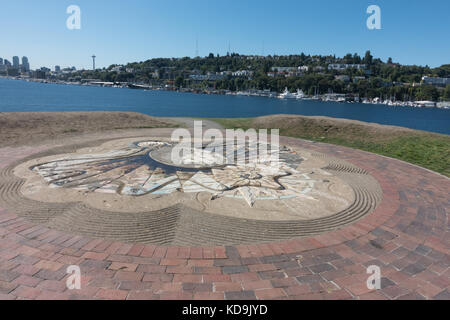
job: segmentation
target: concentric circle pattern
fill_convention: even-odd
[[[303,150],[295,151],[289,147],[282,147],[279,169],[274,170],[264,162],[252,167],[235,165],[189,168],[165,164],[152,158],[150,154],[159,148],[169,146],[162,140],[150,140],[130,144],[129,141],[99,141],[85,145],[71,146],[52,150],[21,161],[2,170],[1,201],[31,222],[45,225],[52,229],[98,238],[132,242],[166,245],[221,245],[246,244],[277,241],[325,233],[355,222],[373,211],[382,200],[380,185],[364,170],[339,159]],[[128,210],[118,210],[108,204],[117,202],[129,201]],[[155,210],[144,210],[144,203],[158,203],[159,207]],[[313,208],[321,205],[328,210],[326,214]],[[58,197],[58,191],[64,192],[57,202],[51,195]],[[349,191],[344,194],[341,189]]]

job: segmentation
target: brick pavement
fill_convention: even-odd
[[[290,138],[282,138],[285,142],[338,157],[368,171],[379,183],[383,190],[383,201],[375,211],[352,225],[321,235],[278,242],[250,245],[199,247],[160,246],[124,243],[102,239],[93,239],[52,230],[40,225],[35,225],[16,215],[13,210],[0,209],[0,299],[201,299],[392,299],[450,299],[450,236],[448,219],[450,179],[421,168],[399,161],[343,147],[308,142]],[[0,169],[28,155],[43,151],[45,147],[0,148]],[[382,276],[382,290],[369,290],[366,285],[367,276],[366,270],[369,265],[380,265]],[[65,271],[69,265],[79,265],[82,272],[81,290],[68,290],[65,285],[68,275]]]

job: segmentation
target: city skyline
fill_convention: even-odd
[[[50,0],[37,4],[20,0],[6,3],[2,8],[7,12],[21,11],[22,15],[20,20],[11,15],[6,15],[0,22],[0,27],[15,31],[5,34],[0,54],[4,58],[23,55],[31,57],[31,69],[45,66],[53,68],[57,65],[63,67],[92,68],[92,54],[98,57],[96,64],[100,68],[161,57],[194,57],[198,51],[200,56],[206,56],[210,53],[224,55],[229,51],[251,55],[280,55],[299,54],[343,56],[348,53],[363,55],[367,49],[385,61],[391,56],[395,62],[408,65],[414,64],[435,67],[448,63],[447,59],[450,54],[450,44],[444,40],[449,30],[444,24],[450,4],[435,0],[429,0],[426,4],[402,0],[391,3],[387,1],[360,1],[352,0],[338,4],[333,2],[317,4],[301,1],[285,1],[274,3],[267,1],[228,2],[223,4],[203,0],[192,2],[174,1],[170,8],[160,2],[132,0],[125,6],[115,1],[60,1]],[[367,15],[366,10],[370,4],[380,5],[382,15],[382,30],[369,30],[366,25]],[[66,10],[71,3],[81,7],[81,30],[69,30],[66,26],[67,15]]]

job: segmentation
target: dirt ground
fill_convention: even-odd
[[[81,134],[110,131],[117,131],[123,129],[136,129],[168,127],[177,127],[179,123],[168,119],[160,119],[142,114],[129,112],[52,112],[50,113],[0,113],[0,147],[23,145],[34,145],[47,141],[76,136]]]
[[[392,136],[397,136],[407,134],[421,134],[426,132],[400,127],[376,124],[354,120],[315,116],[310,117],[306,116],[292,115],[274,115],[272,116],[259,117],[252,120],[252,125],[256,128],[278,128],[281,130],[287,130],[291,133],[311,135],[311,136],[330,135],[343,138],[348,137],[353,138],[358,137],[372,137],[377,140],[383,140],[383,138],[392,138]]]

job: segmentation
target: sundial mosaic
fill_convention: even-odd
[[[189,193],[209,192],[213,199],[222,198],[243,199],[251,208],[257,200],[279,200],[300,197],[308,197],[317,181],[310,177],[308,170],[304,171],[298,169],[304,159],[294,150],[286,146],[276,147],[258,142],[251,142],[241,146],[235,144],[231,152],[225,152],[227,146],[219,144],[206,144],[199,148],[192,146],[192,153],[181,156],[180,161],[177,165],[171,159],[172,151],[176,144],[167,141],[145,140],[132,143],[120,148],[92,154],[75,154],[59,157],[51,161],[34,165],[31,169],[38,174],[53,188],[67,188],[94,193],[106,193],[137,197],[148,195],[168,195],[176,192]],[[268,150],[262,157],[260,150]],[[242,164],[237,159],[246,159]],[[278,157],[274,156],[277,151]]]

